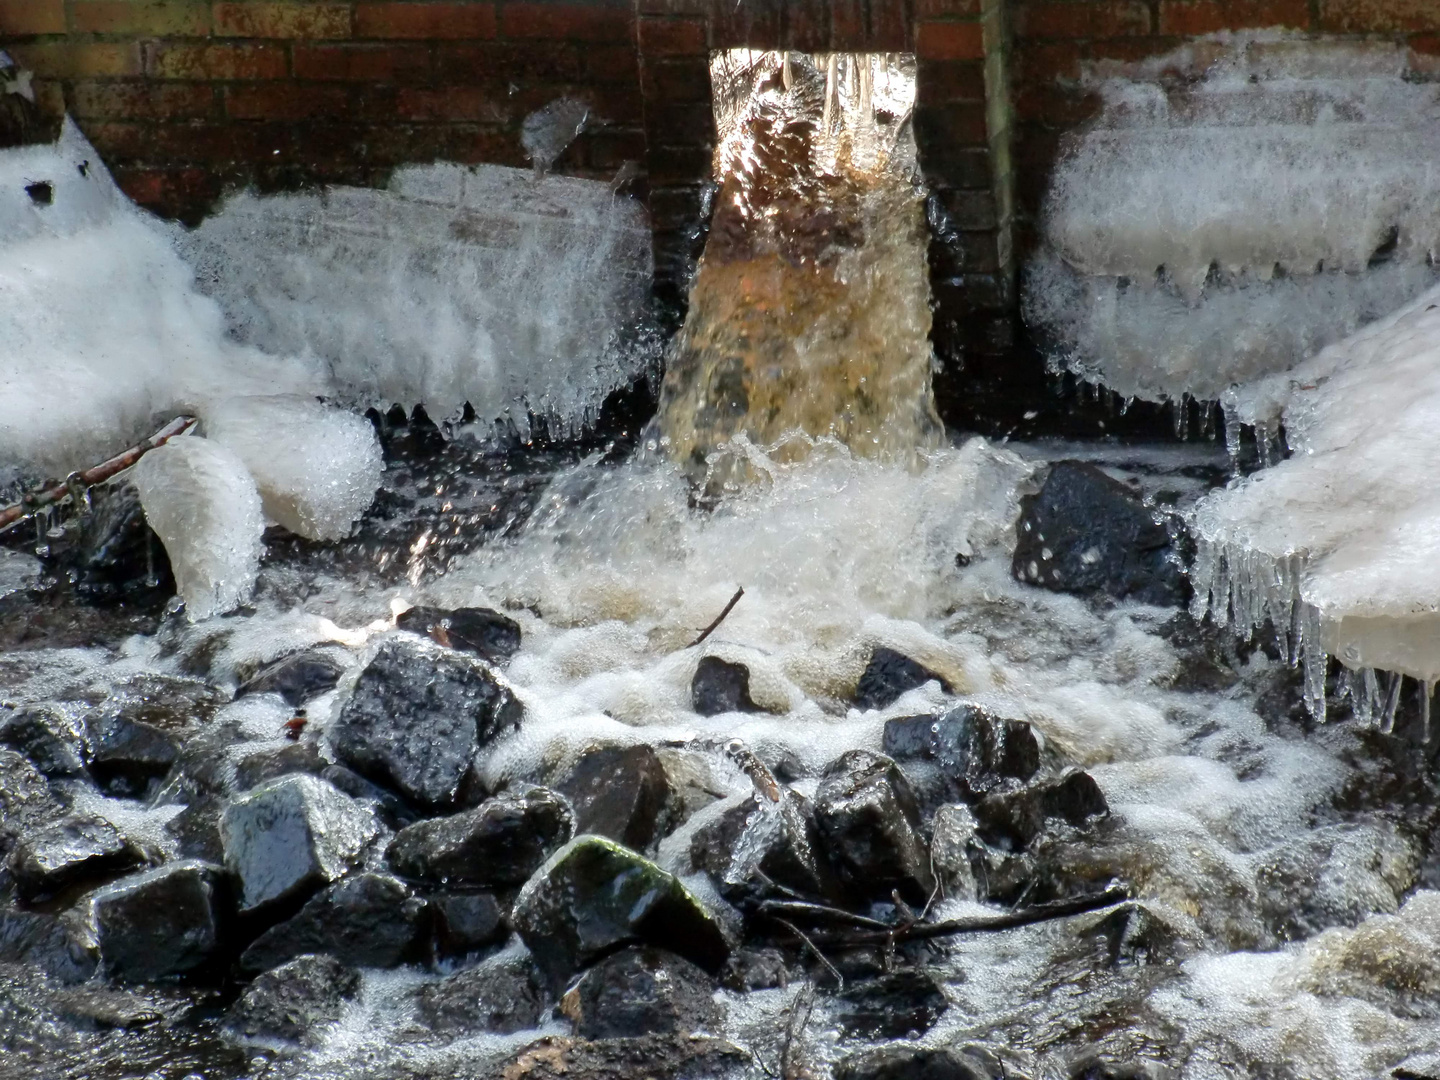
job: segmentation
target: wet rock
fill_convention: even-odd
[[[224,848],[220,833],[220,816],[223,810],[223,804],[220,800],[200,797],[166,822],[165,831],[172,836],[182,857],[219,864],[224,864]]]
[[[631,942],[652,944],[676,952],[711,972],[720,970],[729,949],[716,921],[678,879],[629,849],[599,837],[581,835],[555,854],[525,885],[514,904],[512,923],[556,991],[577,971],[618,946]]]
[[[543,1016],[544,996],[541,977],[530,957],[524,954],[505,953],[423,987],[416,998],[419,1015],[432,1030],[453,1034],[493,1033],[508,1034],[538,1026]]]
[[[655,751],[664,769],[671,794],[672,825],[676,828],[700,810],[725,797],[727,793],[726,785],[715,777],[713,761],[708,755],[693,750],[670,746],[658,746]]]
[[[342,709],[329,735],[340,759],[371,780],[391,786],[420,803],[440,807],[453,805],[477,751],[500,733],[517,727],[523,710],[515,696],[483,661],[402,636],[385,641],[359,678],[354,693]]]
[[[1169,1080],[1173,1074],[1170,1069],[1156,1062],[1138,1061],[1123,1062],[1095,1052],[1087,1052],[1071,1064],[1067,1074],[1070,1080]]]
[[[723,984],[730,989],[743,993],[767,989],[788,987],[789,973],[784,953],[773,947],[743,947],[735,950],[727,961],[720,977]]]
[[[393,792],[382,788],[342,765],[329,764],[325,766],[319,774],[321,778],[332,784],[343,793],[373,809],[381,821],[390,829],[397,830],[415,822],[422,815],[411,804]]]
[[[1189,587],[1178,560],[1172,551],[1170,534],[1135,493],[1091,464],[1075,461],[1056,462],[1039,494],[1022,497],[1012,571],[1016,579],[1052,590],[1084,595],[1102,593],[1118,599],[1132,599],[1149,604],[1181,606],[1188,601]]]
[[[340,877],[355,864],[377,828],[373,815],[331,785],[315,777],[296,774],[269,781],[228,805],[219,819],[226,866],[239,877],[242,887],[242,907],[246,910],[300,896]]]
[[[892,1045],[850,1055],[839,1062],[834,1069],[834,1080],[1021,1080],[1021,1075],[1003,1065],[999,1057],[982,1049],[926,1048],[903,1045]]]
[[[730,712],[744,712],[753,713],[765,711],[752,700],[750,694],[750,671],[744,664],[728,662],[712,655],[700,659],[691,686],[692,709],[704,717]]]
[[[61,981],[71,983],[83,982],[93,974],[97,960],[83,942],[79,941],[66,924],[52,914],[11,909],[0,909],[0,963],[31,963]]]
[[[884,752],[903,764],[907,775],[929,803],[976,800],[994,789],[1030,780],[1040,766],[1040,744],[1031,726],[1026,722],[996,717],[978,706],[966,703],[956,706],[938,717],[930,714],[896,718],[886,721],[883,738]]]
[[[0,743],[22,754],[45,776],[51,779],[85,776],[85,754],[84,735],[80,726],[61,708],[47,703],[19,707],[0,721]]]
[[[850,982],[835,996],[834,1013],[836,1021],[846,1034],[869,1039],[887,1039],[912,1037],[930,1030],[948,1006],[943,990],[930,973],[917,970],[901,970],[860,982]]]
[[[124,981],[145,982],[194,971],[212,958],[220,944],[220,868],[197,862],[179,862],[129,877],[94,893],[88,901],[102,968],[111,977]]]
[[[628,948],[605,958],[589,969],[562,1002],[562,1010],[575,1024],[575,1033],[589,1039],[638,1036],[659,1033],[686,1033],[715,1028],[719,1020],[712,978],[691,962],[672,953],[651,947]]]
[[[556,787],[569,801],[574,810],[575,832],[601,835],[640,851],[650,850],[664,832],[672,793],[666,772],[655,750],[646,743],[628,747],[606,746],[590,750],[581,757],[569,773]]]
[[[298,742],[286,746],[258,751],[242,758],[235,769],[235,785],[238,790],[247,791],[267,781],[291,774],[304,774],[322,777],[328,767],[315,744],[307,742]]]
[[[492,663],[503,664],[512,658],[521,648],[521,629],[516,621],[496,610],[485,608],[464,608],[449,610],[426,607],[412,607],[399,615],[396,621],[397,628],[428,636],[443,646],[475,654]]]
[[[90,490],[88,508],[65,529],[65,537],[52,545],[51,563],[72,583],[76,593],[91,603],[103,605],[140,602],[173,595],[175,589],[173,575],[165,548],[148,525],[134,485],[100,485]]]
[[[963,805],[956,804],[941,807],[934,816],[931,825],[930,863],[942,896],[947,899],[972,900],[978,899],[978,888],[970,858],[976,835],[976,822],[969,808]]]
[[[49,1006],[70,1024],[81,1030],[134,1030],[150,1026],[164,1019],[164,1012],[144,997],[118,988],[94,985],[70,989],[51,994],[47,999]]]
[[[496,1067],[496,1075],[517,1080],[634,1080],[696,1080],[732,1076],[753,1065],[751,1054],[724,1040],[707,1036],[667,1034],[630,1038],[594,1040],[551,1036],[534,1042]]]
[[[1026,853],[1001,850],[988,845],[977,839],[969,848],[970,862],[978,899],[1004,905],[1016,904],[1024,897],[1032,895],[1038,883],[1046,877],[1034,856]],[[1070,894],[1068,888],[1057,888],[1050,892],[1042,892],[1041,896],[1051,898]],[[1057,884],[1050,881],[1052,888]]]
[[[502,908],[494,895],[487,892],[456,894],[444,894],[430,898],[430,906],[434,917],[435,951],[441,958],[463,956],[504,940],[509,933]]]
[[[1141,901],[1131,901],[1094,915],[1074,920],[1073,933],[1078,937],[1104,940],[1111,967],[1126,964],[1148,965],[1177,963],[1194,954],[1201,943],[1193,939],[1193,931],[1180,926],[1160,909]]]
[[[887,707],[908,691],[924,686],[928,681],[938,681],[945,692],[950,694],[951,688],[945,679],[904,654],[887,647],[877,646],[873,650],[870,658],[857,686],[854,700],[857,707],[864,709],[879,709]]]
[[[838,898],[842,892],[822,853],[823,845],[810,803],[797,793],[785,789],[778,804],[748,795],[731,797],[723,808],[717,808],[692,834],[690,849],[692,865],[709,873],[723,894],[734,903],[755,894],[773,891],[766,881],[810,896]]]
[[[361,985],[360,974],[330,956],[304,955],[260,975],[226,1013],[224,1025],[227,1035],[240,1040],[308,1046],[316,1044],[325,1030],[341,1020],[348,1003],[357,998]]]
[[[1077,827],[1082,826],[1090,819],[1108,813],[1108,804],[1092,776],[1080,770],[1072,770],[1058,778],[1035,783],[1016,791],[992,793],[974,805],[974,812],[980,837],[986,842],[1003,850],[1016,851],[1025,850],[1044,828],[1047,819],[1057,818]]]
[[[552,852],[572,837],[573,819],[569,805],[554,792],[537,786],[522,792],[502,794],[471,810],[447,817],[418,822],[401,830],[388,847],[385,858],[396,872],[409,878],[484,887],[520,884],[526,880]]]
[[[296,915],[268,929],[241,954],[240,965],[246,971],[263,971],[304,954],[323,954],[358,967],[392,968],[416,956],[425,924],[426,904],[398,880],[386,874],[358,873],[326,888],[306,902]]]
[[[53,821],[66,807],[52,791],[45,778],[26,757],[14,750],[0,748],[0,826],[6,834],[13,834],[30,826],[42,826]]]
[[[218,708],[230,699],[230,695],[201,680],[143,671],[111,687],[111,705],[119,718],[147,724],[172,734],[188,732],[209,723]]]
[[[108,821],[92,815],[71,815],[47,827],[37,828],[22,834],[11,853],[10,868],[20,893],[28,899],[34,900],[53,895],[69,885],[125,871],[143,862],[142,853]]]
[[[118,797],[137,798],[144,794],[153,782],[163,779],[175,764],[178,755],[175,742],[159,728],[121,716],[112,716],[100,721],[90,727],[91,756],[90,771],[96,782],[107,792]]]
[[[349,655],[341,648],[323,646],[294,653],[267,664],[237,689],[236,697],[258,693],[277,693],[292,707],[298,708],[311,699],[333,689],[348,667]]]
[[[924,905],[934,887],[928,854],[920,834],[920,811],[908,781],[892,759],[869,751],[853,750],[828,764],[815,795],[815,819],[826,851],[845,885],[857,895],[885,899],[896,888],[910,903]]]

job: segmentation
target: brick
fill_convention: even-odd
[[[988,135],[984,104],[976,103],[918,107],[915,116],[915,131],[919,145],[948,144],[954,146],[982,146],[987,143]]]
[[[430,53],[427,47],[419,45],[380,45],[339,44],[335,45],[299,45],[295,47],[293,62],[296,77],[305,79],[394,83],[414,83],[428,81],[431,71]]]
[[[44,117],[61,118],[67,110],[64,85],[62,81],[37,79],[32,82],[32,89],[38,111]]]
[[[223,187],[223,179],[207,170],[192,168],[169,169],[132,167],[113,170],[117,185],[134,201],[163,216],[198,218],[206,208],[217,200]]]
[[[867,6],[869,21],[866,49],[870,51],[911,51],[913,47],[910,34],[911,24],[907,14],[907,4],[882,0],[870,0]]]
[[[938,145],[927,143],[917,147],[924,177],[933,186],[988,190],[992,185],[991,157],[988,148],[980,147],[959,148],[943,143]]]
[[[705,25],[700,20],[641,18],[638,25],[639,51],[647,57],[678,56],[703,56],[707,55]]]
[[[712,0],[710,14],[711,44],[713,48],[723,48],[749,46],[763,48],[775,48],[782,40],[782,4],[777,0],[751,0],[738,4],[731,0]]]
[[[607,128],[583,134],[580,139],[583,145],[585,159],[589,167],[611,175],[627,161],[644,166],[646,159],[646,142],[643,132]]]
[[[674,102],[710,102],[712,90],[708,66],[704,58],[694,58],[686,60],[653,62],[648,59],[642,74],[642,89],[647,99]]]
[[[783,12],[784,25],[782,43],[785,48],[813,53],[825,51],[829,43],[830,30],[827,0],[787,0]]]
[[[503,3],[500,13],[500,30],[505,38],[533,38],[581,41],[616,41],[629,39],[633,32],[632,16],[628,8],[612,8],[595,5],[540,3]]]
[[[1416,35],[1410,39],[1407,67],[1408,72],[1423,79],[1434,80],[1440,77],[1440,35]]]
[[[958,61],[984,59],[983,27],[977,22],[927,22],[919,23],[916,30],[916,55],[919,60],[939,60]]]
[[[344,4],[230,2],[216,4],[214,11],[216,36],[277,39],[342,39],[350,37],[352,28],[350,7]]]
[[[985,95],[984,64],[976,61],[921,61],[918,66],[917,79],[917,101],[922,104],[940,104],[963,101],[984,101]]]
[[[507,123],[512,119],[506,93],[500,89],[452,86],[437,90],[406,88],[399,92],[395,113],[402,119],[414,121],[467,121],[497,123]]]
[[[981,0],[914,0],[914,16],[916,20],[978,17],[982,10]]]
[[[298,85],[287,81],[228,86],[225,91],[225,111],[228,116],[237,120],[300,120],[321,117],[345,118],[353,115],[353,104],[348,87],[329,85]]]
[[[0,41],[12,38],[34,35],[63,34],[67,31],[63,0],[0,0]]]
[[[272,122],[199,124],[162,124],[148,127],[143,154],[152,162],[196,164],[212,167],[231,165],[246,165],[276,158],[292,159],[298,152],[292,125]]]
[[[163,79],[191,79],[243,80],[282,78],[287,75],[287,61],[284,46],[271,44],[192,44],[160,42],[147,46],[146,67],[149,74]]]
[[[355,19],[356,33],[358,37],[397,39],[488,39],[496,36],[498,15],[492,3],[398,3],[362,3],[356,8]]]
[[[472,163],[485,162],[522,167],[527,164],[517,136],[489,127],[468,124],[442,125],[401,125],[370,128],[365,135],[368,160],[374,164],[398,164],[444,160]]]
[[[83,43],[70,41],[51,42],[6,46],[18,62],[40,77],[69,78],[98,77],[114,77],[140,74],[142,70],[141,48],[137,42],[113,43]]]
[[[598,82],[622,82],[632,85],[637,84],[639,77],[638,56],[633,46],[627,44],[615,45],[593,45],[584,50],[585,77],[590,80]]]
[[[1161,0],[1159,7],[1159,33],[1186,36],[1197,36],[1221,31],[1271,27],[1308,28],[1310,21],[1309,0]]]
[[[830,0],[830,48],[834,51],[851,52],[864,51],[868,48],[869,30],[867,18],[867,6],[860,0]]]
[[[146,36],[204,36],[209,33],[211,24],[209,5],[205,0],[74,0],[71,6],[71,31],[79,33],[122,34]]]
[[[651,182],[661,186],[699,183],[711,178],[713,171],[713,149],[709,145],[679,146],[651,146],[645,158]]]
[[[637,9],[641,15],[680,16],[708,16],[711,9],[711,0],[638,0]]]
[[[440,83],[466,85],[516,82],[522,85],[537,81],[562,83],[578,81],[584,76],[583,47],[567,42],[480,42],[437,45],[437,76]]]
[[[1150,11],[1140,0],[1085,0],[1081,2],[1065,2],[1025,3],[1017,8],[1015,20],[1016,34],[1023,38],[1072,38],[1089,39],[1148,34],[1150,30]]]
[[[645,121],[647,129],[658,144],[669,145],[689,145],[709,143],[715,140],[714,116],[713,109],[709,102],[686,104],[658,102],[648,102],[645,111]]]
[[[989,190],[960,190],[941,187],[932,191],[932,196],[946,215],[948,228],[969,231],[995,229],[998,224],[996,201],[993,192]]]
[[[185,84],[106,82],[78,82],[73,86],[69,101],[71,112],[79,119],[150,119],[165,120],[210,118],[215,114],[215,90],[207,83]]]
[[[1353,33],[1419,32],[1440,30],[1440,5],[1433,0],[1318,0],[1319,30],[1332,32]]]
[[[1081,58],[1082,46],[1072,41],[1054,42],[1029,42],[1012,53],[1012,76],[1015,84],[1078,79],[1081,73]]]

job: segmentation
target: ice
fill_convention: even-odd
[[[584,129],[590,118],[591,110],[584,102],[568,97],[561,97],[529,114],[521,125],[521,145],[533,162],[538,175],[548,173],[555,161]]]
[[[1054,336],[1057,359],[1127,397],[1214,399],[1231,384],[1281,370],[1414,297],[1436,281],[1433,259],[1440,237],[1440,86],[1408,78],[1406,50],[1391,43],[1317,42],[1272,31],[1204,38],[1170,54],[1135,64],[1096,63],[1082,80],[1102,97],[1103,113],[1064,148],[1044,204],[1041,249],[1026,272],[1026,316]]]
[[[651,278],[651,246],[647,215],[639,202],[614,196],[607,184],[492,166],[438,165],[400,168],[387,191],[351,188],[269,197],[241,194],[179,243],[198,271],[199,286],[218,301],[236,338],[273,353],[305,357],[325,372],[345,399],[362,405],[423,404],[437,419],[457,414],[468,401],[483,422],[507,419],[525,432],[530,412],[550,418],[561,430],[574,430],[593,417],[607,393],[646,372],[642,354],[620,348],[621,335],[639,319]]]
[[[205,436],[235,453],[254,477],[267,517],[292,532],[315,540],[341,539],[370,504],[384,468],[379,445],[372,427],[364,418],[296,396],[231,397],[208,409],[205,419]]]
[[[188,617],[198,620],[233,608],[248,598],[254,584],[262,547],[263,520],[260,497],[246,465],[234,451],[207,439],[186,436],[175,439],[144,456],[131,473],[148,521],[165,546],[176,580],[178,595],[184,600]]]

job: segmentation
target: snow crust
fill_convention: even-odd
[[[1228,385],[1281,370],[1418,295],[1437,279],[1432,264],[1440,232],[1440,87],[1407,79],[1406,50],[1392,43],[1318,42],[1273,32],[1215,35],[1141,64],[1093,64],[1082,81],[1103,99],[1102,115],[1064,148],[1043,208],[1043,246],[1026,273],[1026,316],[1055,336],[1059,361],[1127,397],[1215,399]]]

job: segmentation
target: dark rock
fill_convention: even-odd
[[[85,755],[84,736],[81,727],[60,708],[49,704],[21,706],[0,721],[0,743],[21,753],[43,774],[51,779],[85,776]]]
[[[153,782],[165,777],[177,760],[177,749],[170,737],[159,728],[121,716],[112,716],[93,724],[90,729],[91,754],[90,771],[96,782],[109,793],[120,797],[137,798],[144,794]]]
[[[861,709],[879,709],[887,707],[908,691],[924,686],[928,681],[938,681],[943,691],[950,694],[951,688],[944,678],[903,654],[884,646],[876,646],[856,688],[855,703]]]
[[[1092,776],[1080,770],[1072,770],[1058,778],[1039,782],[1018,790],[992,793],[973,806],[979,836],[987,843],[1006,851],[1024,850],[1044,828],[1047,819],[1059,818],[1076,827],[1082,826],[1091,818],[1108,813],[1108,804]]]
[[[181,857],[219,864],[224,864],[224,849],[219,826],[223,805],[219,800],[201,797],[166,822],[165,829],[175,840]]]
[[[83,943],[77,940],[65,923],[51,914],[0,908],[0,963],[31,963],[63,982],[76,983],[85,981],[95,972],[96,960]]]
[[[44,825],[64,811],[64,806],[52,791],[45,778],[26,757],[14,750],[0,748],[0,823],[5,833],[13,834],[27,827]]]
[[[502,908],[494,895],[487,892],[457,894],[444,894],[430,898],[430,906],[433,914],[437,954],[442,957],[459,957],[503,941],[509,933]]]
[[[225,1018],[225,1029],[232,1037],[248,1041],[291,1043],[303,1046],[314,1045],[325,1030],[341,1020],[348,1003],[358,996],[361,984],[360,974],[329,956],[305,955],[260,975],[231,1007]]]
[[[237,689],[236,696],[258,693],[278,693],[293,709],[302,706],[310,699],[333,689],[348,666],[348,654],[336,647],[322,646],[291,654],[267,664]]]
[[[101,965],[108,976],[124,981],[143,982],[191,972],[211,959],[219,946],[221,937],[218,907],[219,868],[196,862],[178,862],[127,878],[92,894],[89,903]]]
[[[1121,1062],[1091,1050],[1072,1063],[1068,1072],[1069,1080],[1164,1080],[1172,1075],[1169,1069],[1159,1063],[1141,1061]]]
[[[413,607],[399,615],[396,621],[397,628],[430,637],[443,646],[475,654],[492,663],[504,663],[513,657],[521,648],[521,630],[517,622],[504,614],[487,608],[464,608],[449,610],[426,607]]]
[[[415,957],[424,925],[426,903],[395,878],[377,873],[359,873],[332,885],[308,900],[295,916],[268,929],[243,952],[239,965],[246,971],[266,970],[304,954],[326,954],[352,966],[391,968]]]
[[[815,818],[825,849],[845,885],[858,896],[886,899],[895,888],[908,902],[925,905],[934,886],[927,851],[920,834],[920,811],[907,779],[892,759],[868,751],[852,750],[833,761],[826,768],[815,796]]]
[[[581,836],[555,854],[521,890],[512,913],[512,923],[556,991],[575,973],[599,957],[626,943],[647,943],[672,950],[712,972],[720,970],[729,949],[716,921],[678,879],[629,849],[599,837]]]
[[[52,545],[51,562],[72,584],[77,594],[91,603],[104,605],[141,602],[174,594],[175,585],[166,550],[148,525],[134,485],[100,485],[90,490],[89,505],[75,522],[66,527],[64,540]]]
[[[1030,780],[1040,766],[1040,745],[1029,723],[992,716],[981,707],[966,703],[954,707],[938,717],[930,714],[895,718],[885,722],[883,751],[905,766],[907,776],[929,797],[924,802],[974,801],[995,788]]]
[[[112,686],[110,705],[119,718],[147,724],[173,735],[191,731],[210,722],[218,708],[230,699],[230,695],[203,681],[144,671]]]
[[[797,793],[786,789],[777,804],[750,795],[735,797],[696,828],[691,838],[690,855],[693,866],[709,873],[721,891],[733,903],[755,894],[773,891],[766,881],[815,897],[839,898],[840,888],[822,853],[823,846],[810,803]]]
[[[788,987],[789,973],[784,953],[772,947],[749,948],[742,947],[732,953],[721,974],[721,982],[730,989],[744,993],[759,990]]]
[[[646,743],[628,747],[609,746],[593,749],[583,755],[557,788],[570,802],[575,814],[575,832],[601,835],[640,851],[650,850],[662,835],[672,792],[666,772],[655,750]]]
[[[529,956],[506,953],[423,987],[418,994],[417,1005],[420,1016],[432,1030],[455,1034],[488,1033],[507,1034],[538,1026],[543,1016],[544,996],[539,973]]]
[[[976,823],[970,809],[960,803],[940,807],[931,821],[930,863],[943,897],[947,899],[974,900],[978,898],[977,884],[971,859],[972,851],[976,844]]]
[[[51,896],[67,886],[131,869],[144,861],[141,854],[109,821],[90,815],[71,815],[49,826],[28,831],[21,835],[11,854],[10,867],[20,894],[31,900]]]
[[[306,774],[322,778],[328,765],[321,756],[315,744],[308,742],[298,742],[281,747],[266,749],[245,756],[236,766],[235,785],[240,791],[247,791],[267,781],[291,774]]]
[[[241,879],[243,908],[247,909],[295,898],[336,879],[355,865],[377,828],[373,815],[329,784],[309,775],[294,774],[265,783],[230,804],[220,817],[220,831],[227,867]]]
[[[651,947],[629,948],[606,957],[587,971],[562,1002],[562,1010],[573,1021],[577,1035],[591,1039],[638,1036],[659,1033],[690,1033],[715,1027],[719,1020],[712,978],[691,962],[672,953]]]
[[[893,1039],[922,1034],[933,1026],[948,1005],[941,987],[930,974],[916,970],[901,970],[860,982],[850,982],[837,994],[834,1009],[835,1019],[846,1034],[869,1039]]]
[[[415,808],[400,796],[375,784],[343,765],[330,764],[325,766],[318,775],[349,797],[370,805],[384,824],[393,830],[397,830],[415,822],[421,815]]]
[[[706,656],[700,660],[691,685],[692,708],[702,716],[712,716],[730,712],[756,713],[765,711],[752,700],[750,694],[750,671],[744,664],[728,662],[713,656]]]
[[[532,1080],[674,1080],[706,1080],[734,1076],[754,1065],[750,1053],[724,1040],[705,1036],[665,1034],[631,1038],[592,1040],[550,1036],[531,1044],[497,1066],[494,1075]]]
[[[537,786],[522,792],[503,794],[471,810],[447,817],[418,822],[401,830],[389,845],[385,858],[396,872],[407,878],[485,887],[522,884],[550,854],[571,838],[574,823],[569,805],[554,792]]]
[[[1019,1080],[1018,1074],[1004,1067],[997,1056],[953,1048],[926,1048],[903,1045],[891,1045],[850,1055],[839,1062],[834,1071],[834,1080]]]
[[[164,1019],[164,1012],[140,995],[116,988],[92,985],[59,991],[48,996],[48,1005],[69,1023],[79,1030],[134,1030],[150,1026]]]
[[[1129,963],[1141,965],[1174,964],[1190,957],[1197,949],[1199,942],[1190,939],[1184,931],[1143,901],[1130,901],[1083,920],[1078,920],[1074,931],[1077,936],[1104,940],[1111,966]]]
[[[483,661],[399,635],[384,642],[361,675],[354,692],[341,711],[330,734],[337,755],[359,773],[379,783],[391,785],[412,800],[436,807],[453,806],[477,751],[499,734],[518,726],[523,709],[509,689]]]
[[[1118,599],[1131,599],[1150,604],[1182,606],[1188,601],[1189,588],[1179,560],[1172,551],[1170,532],[1135,493],[1091,464],[1075,461],[1056,462],[1039,494],[1022,497],[1012,572],[1017,579],[1055,591],[1084,595],[1102,593]]]
[[[1004,905],[1015,905],[1023,897],[1032,895],[1036,886],[1044,877],[1036,858],[1030,854],[993,848],[977,839],[969,847],[970,862],[978,899]]]

